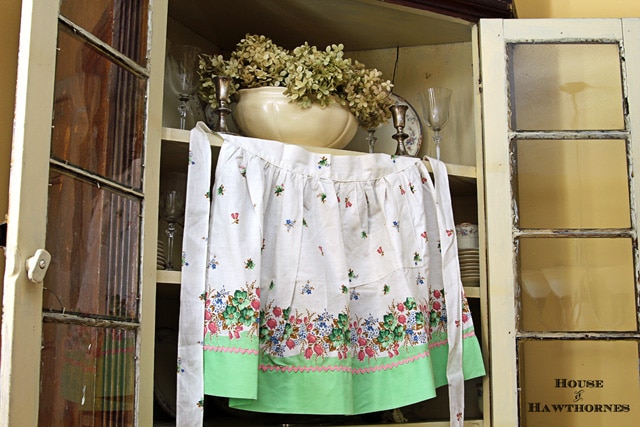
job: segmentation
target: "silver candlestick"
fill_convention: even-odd
[[[408,137],[407,133],[402,132],[405,126],[405,122],[406,112],[409,106],[400,104],[396,104],[392,106],[391,105],[390,110],[392,113],[393,124],[397,131],[397,132],[391,137],[397,141],[397,148],[395,154],[397,156],[404,156],[408,155],[404,142]]]
[[[213,79],[216,89],[216,98],[218,106],[215,110],[218,116],[218,120],[216,124],[214,124],[214,132],[232,133],[228,129],[226,117],[231,113],[229,94],[229,87],[232,82],[232,78],[227,76],[217,76]]]

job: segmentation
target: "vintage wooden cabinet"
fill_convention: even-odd
[[[429,86],[445,86],[453,89],[452,117],[443,134],[442,159],[449,165],[456,222],[476,222],[480,225],[481,277],[479,286],[466,288],[479,330],[488,376],[467,388],[467,425],[561,425],[578,420],[586,425],[638,425],[638,263],[634,133],[638,128],[639,22],[633,19],[528,21],[491,19],[477,22],[481,16],[503,16],[509,2],[497,1],[488,9],[472,9],[473,2],[347,0],[258,2],[247,1],[151,1],[148,11],[142,2],[104,1],[88,12],[79,1],[34,0],[23,7],[12,162],[3,323],[1,420],[3,425],[99,425],[154,425],[154,390],[170,397],[171,374],[166,372],[166,354],[174,347],[155,332],[175,329],[180,273],[156,269],[157,240],[163,239],[164,226],[158,220],[159,185],[162,174],[186,168],[188,131],[176,129],[175,99],[164,81],[165,44],[197,44],[210,53],[228,51],[247,32],[266,34],[287,48],[308,41],[319,46],[342,42],[351,56],[393,78],[395,92],[417,107],[416,91]],[[447,425],[447,404],[439,399],[403,410],[418,425]],[[214,425],[236,425],[243,418],[223,411],[206,419]],[[430,133],[424,125],[421,155],[435,155]],[[359,134],[346,149],[364,151],[363,134]],[[467,7],[467,12],[447,8],[445,2]],[[572,405],[559,414],[554,405]],[[171,421],[157,415],[158,426]],[[37,275],[50,267],[44,282]],[[380,151],[391,145],[380,141]]]

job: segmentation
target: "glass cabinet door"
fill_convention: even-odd
[[[127,426],[152,424],[154,302],[155,298],[155,253],[143,242],[156,240],[158,168],[160,131],[160,99],[164,61],[164,34],[167,0],[98,0],[90,2],[75,0],[23,2],[10,182],[9,225],[6,249],[8,265],[4,283],[0,416],[1,425],[96,425]]]
[[[493,411],[495,425],[545,426],[635,426],[640,424],[640,410],[635,406],[640,399],[637,264],[638,254],[636,188],[633,171],[637,164],[634,129],[638,129],[638,55],[639,19],[582,20],[488,21],[481,24],[486,186],[490,323],[492,327],[493,402],[509,403],[504,411]],[[502,374],[508,365],[511,373]]]

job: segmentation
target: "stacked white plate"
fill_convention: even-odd
[[[478,249],[459,249],[458,253],[460,266],[461,279],[464,286],[479,286],[480,280],[479,251]]]
[[[480,278],[479,255],[478,225],[469,223],[456,224],[456,235],[458,246],[458,252],[461,276],[462,281],[464,286],[479,286]]]
[[[158,239],[157,246],[157,269],[160,270],[164,270],[166,265],[165,264],[166,257],[165,252],[165,246],[163,241],[159,240]]]

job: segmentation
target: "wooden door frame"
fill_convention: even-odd
[[[622,41],[625,51],[626,74],[624,83],[627,91],[629,137],[633,146],[633,134],[640,126],[640,61],[640,35],[640,18],[608,18],[604,19],[546,19],[512,20],[489,19],[480,21],[480,43],[483,99],[484,178],[486,198],[487,258],[488,293],[490,336],[490,372],[492,385],[491,398],[492,413],[491,426],[519,426],[518,368],[516,350],[516,303],[516,256],[513,250],[514,244],[509,143],[510,139],[507,70],[507,44],[522,42],[577,42],[589,40],[599,40]],[[632,198],[638,201],[640,194],[638,182],[632,182]],[[632,164],[639,166],[640,152],[632,150]]]
[[[0,373],[0,426],[37,425],[39,393],[40,351],[42,328],[41,314],[43,286],[27,279],[26,261],[37,249],[45,247],[46,217],[48,194],[48,177],[52,114],[51,104],[42,100],[53,100],[58,14],[58,3],[45,0],[23,1],[21,14],[12,154],[9,188],[8,225],[4,282],[1,368]]]

